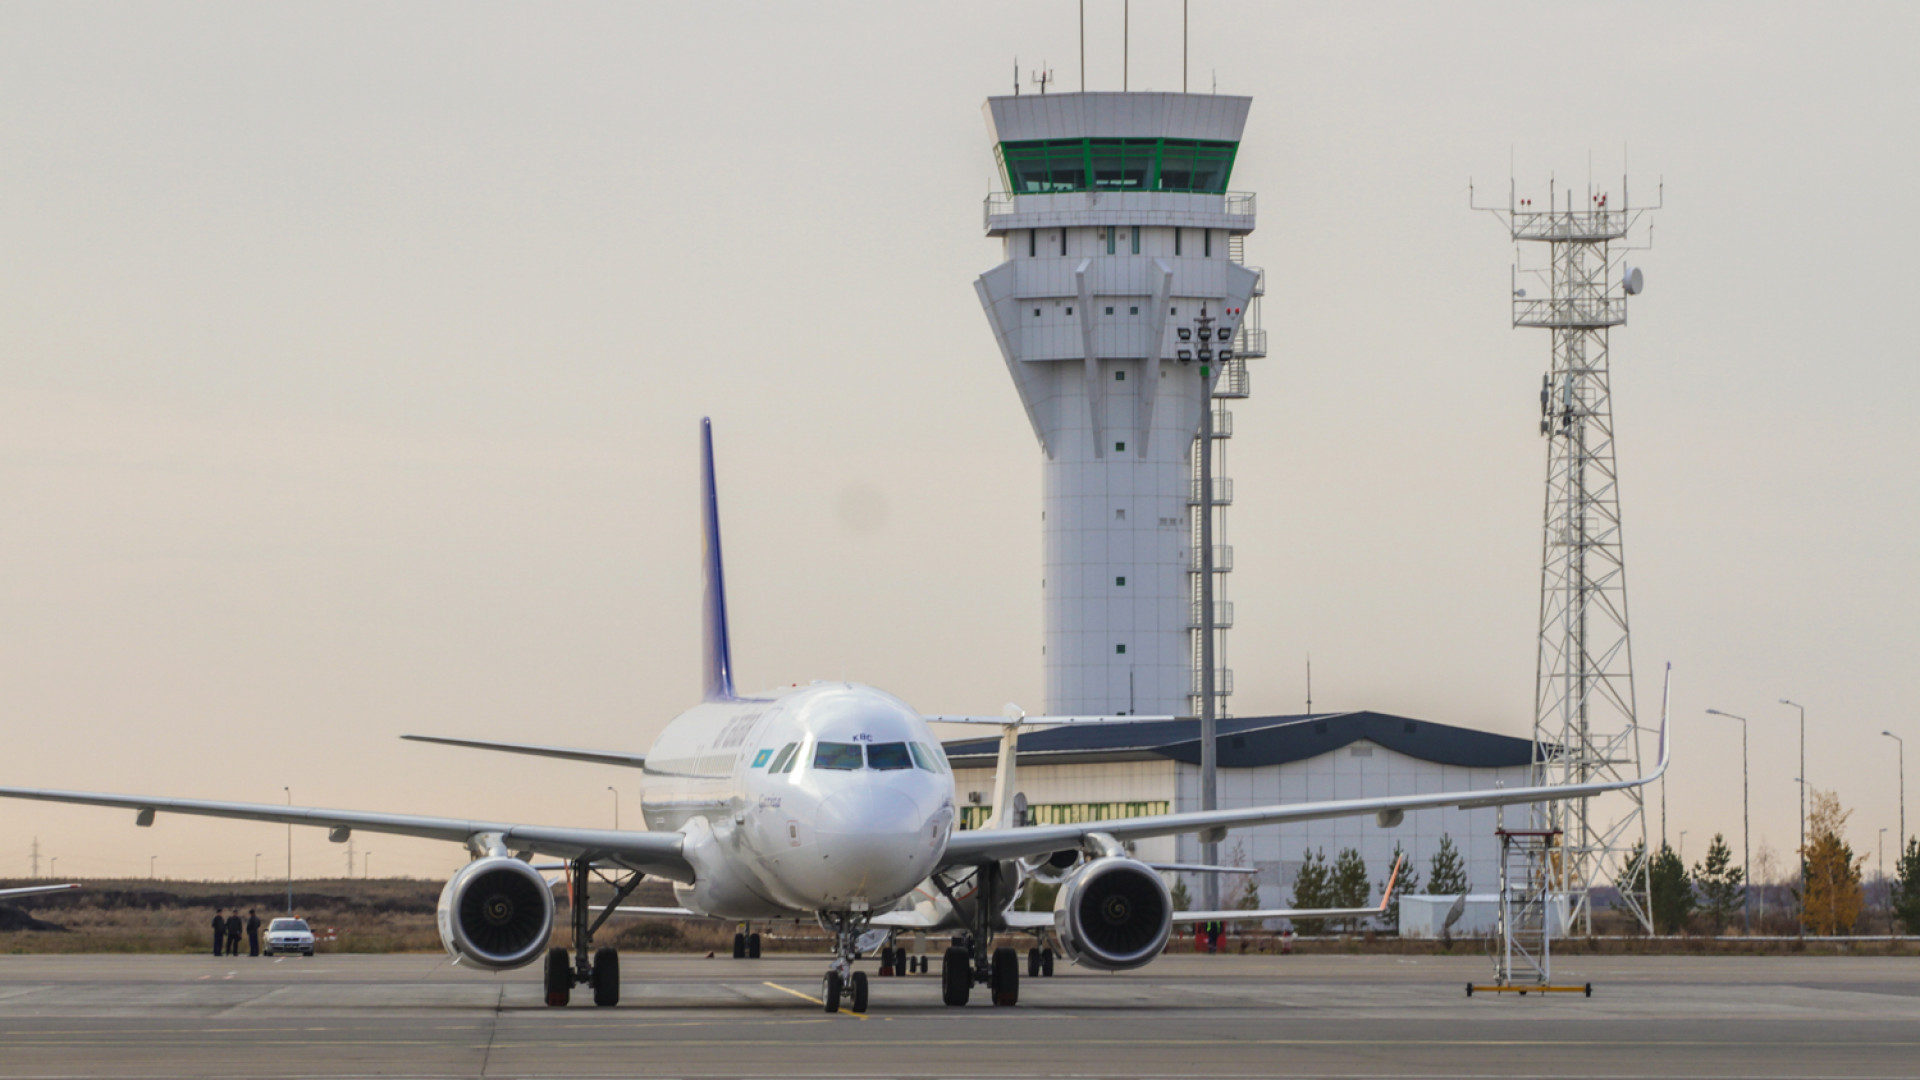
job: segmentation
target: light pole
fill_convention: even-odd
[[[1707,709],[1708,714],[1739,720],[1742,726],[1743,807],[1743,931],[1751,935],[1751,895],[1752,887],[1749,844],[1750,828],[1750,815],[1748,769],[1748,722],[1746,718],[1714,709]]]
[[[613,796],[613,827],[615,831],[619,831],[619,800],[617,788],[610,785],[606,788]]]
[[[1679,854],[1684,867],[1685,838],[1687,834],[1688,830],[1679,830]]]
[[[1215,318],[1208,315],[1204,304],[1192,327],[1177,327],[1176,357],[1183,363],[1199,359],[1202,413],[1199,434],[1199,556],[1200,584],[1201,802],[1202,811],[1217,810],[1217,714],[1215,678],[1213,520],[1214,499],[1212,469],[1213,437],[1212,427]],[[1224,837],[1224,830],[1211,829],[1201,832],[1202,862],[1214,866],[1218,860],[1218,841]],[[1210,873],[1203,875],[1203,900],[1207,910],[1219,910],[1218,876]],[[1222,366],[1231,360],[1230,331],[1222,327],[1218,360]]]
[[[364,854],[363,859],[363,874],[365,878],[370,879],[371,875],[370,870],[370,863],[372,852],[370,851]]]
[[[1898,745],[1900,800],[1899,832],[1896,845],[1897,853],[1904,850],[1907,839],[1907,835],[1904,818],[1904,742],[1902,738],[1889,731],[1883,731],[1881,735],[1894,739]]]
[[[149,876],[152,881],[155,877],[155,863],[157,859],[157,855],[150,856],[150,871]]]
[[[50,877],[57,877],[57,856],[51,858],[50,871]]]
[[[291,820],[287,825],[287,844],[286,848],[287,856],[287,912],[291,916],[293,912],[293,886],[292,863]],[[290,786],[283,786],[283,790],[286,794],[287,804],[291,808],[291,799]]]
[[[1886,827],[1879,827],[1878,832],[1878,874],[1880,886],[1886,895],[1889,930],[1890,935],[1892,930],[1891,895],[1884,870],[1884,842]]]
[[[259,863],[262,853],[256,853],[254,857],[255,863],[255,881],[259,880],[260,876],[259,867]]]
[[[1800,785],[1800,838],[1799,842],[1800,878],[1803,891],[1806,886],[1806,828],[1807,796],[1805,772],[1805,715],[1804,706],[1785,698],[1781,698],[1778,703],[1796,708],[1799,712],[1800,730],[1800,771],[1797,779]]]

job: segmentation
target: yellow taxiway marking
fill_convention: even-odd
[[[762,984],[769,987],[803,999],[824,1007],[825,1003],[823,1000],[793,989],[768,981]],[[865,1015],[842,1008],[837,1011],[841,1014],[863,1020],[869,1019]]]

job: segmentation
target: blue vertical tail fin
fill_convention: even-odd
[[[712,435],[710,418],[703,418],[701,424],[702,450],[702,509],[704,582],[703,627],[703,698],[710,701],[734,699],[734,694],[721,543]]]

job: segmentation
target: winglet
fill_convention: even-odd
[[[1407,856],[1403,852],[1395,863],[1386,886],[1378,912],[1384,915],[1389,907],[1399,875],[1404,865]]]
[[[1657,779],[1664,774],[1669,764],[1671,751],[1670,710],[1670,700],[1672,665],[1669,661],[1665,669],[1662,698],[1662,716],[1658,747],[1657,763],[1653,773],[1646,777],[1647,782]]]
[[[705,700],[732,700],[734,696],[724,580],[712,435],[710,417],[701,420],[702,453],[703,555],[705,586],[703,613],[703,696]]]

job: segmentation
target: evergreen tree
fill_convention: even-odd
[[[1466,876],[1464,861],[1453,844],[1449,835],[1443,833],[1439,847],[1430,861],[1429,882],[1426,892],[1430,895],[1451,895],[1464,894],[1471,891],[1471,885]]]
[[[1303,862],[1295,880],[1289,906],[1296,908],[1321,908],[1331,906],[1331,878],[1323,850],[1303,852]],[[1294,920],[1297,931],[1306,934],[1317,934],[1323,929],[1323,920],[1313,919]]]
[[[1396,846],[1388,865],[1389,876],[1394,865],[1400,865],[1399,877],[1392,884],[1395,897],[1419,891],[1420,876],[1397,839]],[[1380,918],[1383,925],[1389,931],[1398,932],[1398,902],[1390,903],[1384,914]],[[1386,879],[1377,884],[1384,894],[1389,885]]]
[[[1890,903],[1893,915],[1901,921],[1909,934],[1920,933],[1920,838],[1910,838],[1896,866],[1896,875],[1891,884]]]
[[[1238,875],[1244,879],[1234,905],[1235,909],[1249,911],[1261,909],[1258,873]]]
[[[1330,888],[1332,895],[1332,907],[1357,908],[1367,904],[1372,888],[1364,861],[1356,848],[1345,848],[1338,853],[1331,873]],[[1341,920],[1350,931],[1358,926],[1359,919]]]
[[[1653,922],[1657,932],[1663,934],[1675,934],[1684,931],[1688,918],[1696,906],[1692,883],[1680,858],[1671,846],[1664,844],[1649,866],[1649,881]]]
[[[1745,896],[1744,870],[1731,866],[1731,852],[1722,835],[1716,832],[1703,864],[1696,864],[1692,875],[1701,897],[1701,909],[1706,915],[1717,935],[1743,907]]]
[[[1174,911],[1186,911],[1191,910],[1192,905],[1190,892],[1187,888],[1183,879],[1177,879],[1170,892]]]
[[[1850,932],[1865,906],[1860,874],[1865,855],[1855,856],[1843,836],[1845,824],[1852,811],[1842,810],[1836,793],[1811,790],[1808,823],[1809,842],[1802,853],[1806,878],[1803,896],[1803,925],[1813,934],[1832,935]]]

